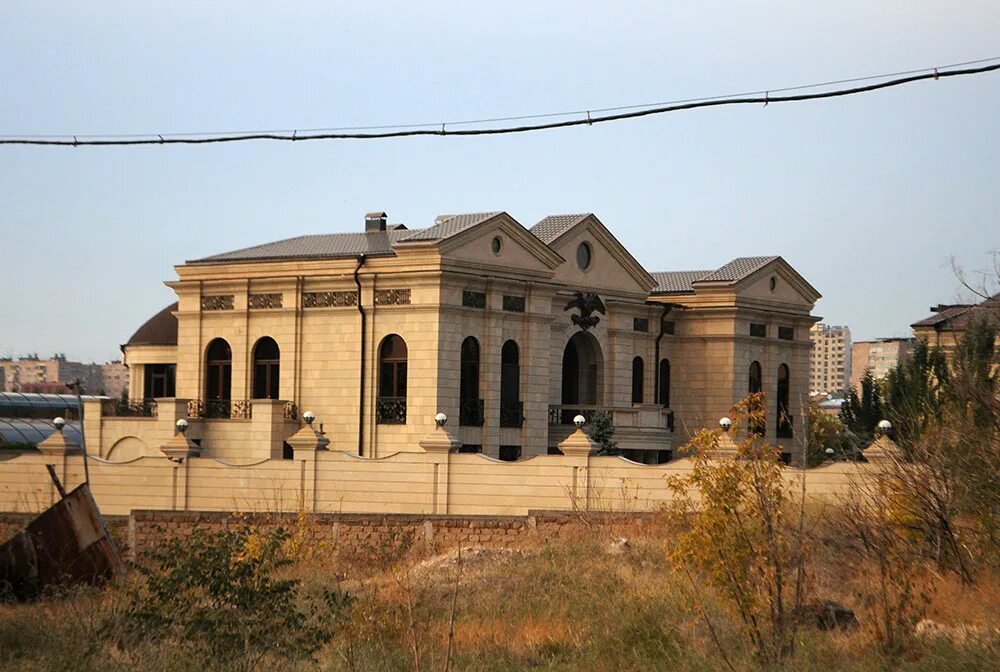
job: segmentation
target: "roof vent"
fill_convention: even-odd
[[[387,225],[387,216],[385,212],[370,212],[365,215],[365,232],[382,232],[386,231]]]

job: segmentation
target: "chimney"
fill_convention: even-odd
[[[370,212],[365,215],[365,233],[376,232],[384,232],[387,228],[387,216],[385,212]]]

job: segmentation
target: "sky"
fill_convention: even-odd
[[[498,137],[104,148],[0,147],[0,356],[60,352],[84,361],[120,359],[119,347],[149,317],[171,302],[175,263],[295,235],[361,230],[364,212],[382,210],[412,228],[429,226],[440,213],[505,210],[528,228],[547,214],[594,212],[649,271],[714,268],[737,256],[780,254],[823,294],[814,312],[829,323],[849,325],[856,340],[909,334],[909,324],[928,315],[928,306],[962,299],[949,258],[970,270],[987,267],[1000,242],[1000,80],[1000,72],[928,82],[843,99],[696,110],[603,125]],[[419,123],[600,108],[778,88],[1000,56],[1000,2],[584,2],[141,2],[8,2],[0,2],[0,135],[164,133]]]

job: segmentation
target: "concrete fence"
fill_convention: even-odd
[[[451,515],[525,516],[532,511],[599,511],[640,512],[657,510],[672,498],[667,479],[690,473],[694,461],[682,458],[662,465],[641,465],[622,458],[587,455],[545,455],[515,462],[502,462],[482,455],[447,452],[405,452],[378,459],[364,459],[342,451],[296,451],[294,460],[268,459],[241,465],[216,458],[148,456],[117,463],[89,456],[90,485],[103,514],[127,516],[134,510],[269,513],[288,512]],[[67,452],[63,454],[25,453],[0,461],[0,512],[38,512],[50,506],[59,496],[44,466],[52,463],[67,490],[84,481],[83,456]],[[803,477],[808,497],[832,500],[851,487],[859,470],[878,469],[877,464],[834,463],[808,470],[785,468],[785,477],[797,490]]]

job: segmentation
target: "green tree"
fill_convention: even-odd
[[[853,388],[849,392],[848,397],[840,413],[840,419],[848,431],[855,437],[855,441],[863,447],[872,441],[877,423],[885,418],[885,408],[881,388],[870,370],[866,370],[861,380],[861,392],[860,397]]]
[[[589,437],[600,446],[598,453],[600,455],[620,455],[621,451],[617,447],[617,442],[613,440],[615,429],[612,413],[607,411],[597,411],[591,417],[590,422]]]
[[[925,340],[920,339],[916,344],[910,355],[902,359],[897,366],[889,371],[886,380],[886,414],[894,429],[894,439],[905,451],[909,451],[925,429],[933,423],[940,423],[945,406],[951,391],[951,378],[946,358],[939,347],[930,348]]]
[[[853,460],[858,459],[859,450],[855,443],[848,437],[844,423],[838,417],[823,411],[817,402],[811,402],[808,407],[808,426],[809,430],[807,462],[809,466],[817,466],[830,458],[838,461]],[[827,453],[828,448],[833,454]]]

